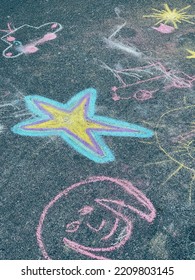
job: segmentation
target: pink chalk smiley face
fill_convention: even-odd
[[[110,259],[108,255],[125,245],[133,235],[133,225],[137,219],[143,220],[143,223],[150,223],[154,220],[156,213],[154,207],[148,198],[128,181],[107,177],[102,176],[98,177],[91,177],[84,181],[75,184],[69,187],[57,195],[44,209],[40,218],[36,233],[38,244],[45,259],[54,259],[75,258],[76,253],[78,259],[81,254],[90,259]],[[68,249],[68,254],[67,258],[65,253]]]
[[[26,24],[20,27],[10,31],[9,33],[0,39],[9,44],[9,46],[3,52],[3,56],[7,58],[15,58],[23,54],[32,54],[38,51],[39,50],[39,46],[43,44],[53,40],[57,37],[56,33],[62,29],[62,26],[58,23],[54,22],[50,22],[42,25],[38,27],[34,27]]]

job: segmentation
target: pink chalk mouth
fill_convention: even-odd
[[[131,234],[132,225],[128,225],[126,228],[127,234],[121,239],[119,243],[106,247],[91,247],[82,245],[65,237],[63,239],[64,244],[73,249],[77,251],[77,249],[81,249],[87,252],[109,252],[115,250],[124,245],[129,238]],[[123,228],[122,231],[124,230]]]

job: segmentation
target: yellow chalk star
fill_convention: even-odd
[[[186,56],[186,58],[190,59],[195,58],[195,51],[194,51],[187,49],[187,50],[191,55]]]
[[[191,7],[190,5],[187,6],[179,10],[178,10],[175,8],[171,10],[168,4],[164,4],[164,10],[158,10],[153,8],[154,13],[149,15],[145,15],[142,17],[149,18],[155,18],[159,20],[155,25],[159,25],[158,24],[163,22],[166,24],[172,24],[176,29],[178,28],[177,23],[182,23],[180,22],[184,21],[188,23],[194,24],[195,23],[188,20],[195,17],[195,15],[189,15],[183,10],[185,10]]]
[[[141,126],[110,118],[96,115],[95,112],[96,90],[92,88],[80,92],[74,96],[65,104],[43,97],[35,95],[33,96],[26,96],[25,99],[28,109],[36,116],[26,120],[16,125],[12,129],[13,132],[21,135],[36,136],[50,136],[55,135],[59,136],[73,148],[80,153],[92,160],[99,163],[109,162],[114,160],[114,156],[109,148],[103,140],[102,136],[118,136],[146,138],[153,136],[153,132]]]
[[[88,99],[86,98],[82,100],[82,101],[77,107],[72,110],[72,112],[66,112],[49,104],[39,103],[39,107],[41,108],[52,116],[52,119],[44,120],[42,122],[29,125],[25,125],[25,129],[34,129],[38,130],[45,129],[56,129],[60,130],[61,129],[65,129],[69,131],[74,137],[77,137],[82,141],[90,146],[94,148],[95,146],[92,140],[88,131],[89,130],[99,130],[97,129],[104,130],[102,129],[110,130],[114,130],[110,126],[102,124],[99,124],[91,120],[90,119],[86,120],[85,113],[87,105]]]

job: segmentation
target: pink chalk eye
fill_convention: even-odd
[[[78,229],[80,225],[80,222],[78,221],[74,221],[74,222],[67,224],[66,228],[66,232],[76,232]]]

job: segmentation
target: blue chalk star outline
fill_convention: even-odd
[[[107,117],[95,115],[95,104],[97,96],[96,89],[90,88],[80,92],[74,96],[65,104],[37,95],[26,96],[25,99],[27,108],[36,116],[19,123],[12,128],[12,132],[26,136],[41,136],[39,137],[56,135],[62,137],[66,143],[67,143],[76,151],[90,159],[98,163],[103,163],[113,161],[115,158],[110,149],[103,140],[102,136],[115,136],[147,138],[153,136],[153,132],[150,130],[138,125],[132,124]]]

